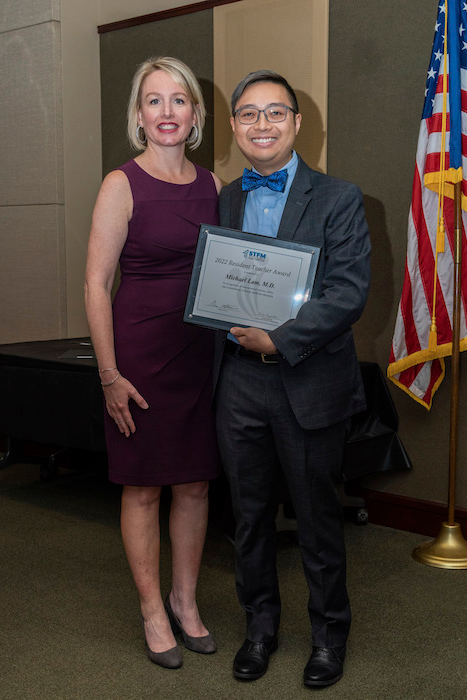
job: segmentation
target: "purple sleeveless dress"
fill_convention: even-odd
[[[113,303],[113,314],[116,356],[119,370],[137,389],[149,404],[149,409],[143,410],[130,400],[130,408],[137,431],[127,439],[104,410],[110,481],[125,485],[154,486],[178,484],[212,479],[218,474],[218,457],[212,408],[212,371],[214,332],[182,322],[200,223],[218,224],[218,196],[210,172],[196,165],[197,179],[189,184],[174,184],[155,179],[143,170],[132,160],[120,168],[128,177],[134,200],[133,216],[129,223],[127,238],[120,257],[121,282]]]

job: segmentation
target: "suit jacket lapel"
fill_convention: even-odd
[[[294,236],[299,223],[308,204],[312,197],[312,171],[298,155],[299,162],[296,174],[290,190],[281,220],[278,233],[278,239],[293,240]]]
[[[230,219],[232,228],[240,230],[242,229],[242,225],[247,194],[241,188],[241,179],[240,179],[231,197],[231,208]]]

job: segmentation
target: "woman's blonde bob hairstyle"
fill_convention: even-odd
[[[196,123],[187,140],[187,144],[191,150],[198,148],[202,140],[203,127],[205,123],[206,111],[200,86],[192,70],[179,59],[171,57],[152,57],[143,62],[138,68],[133,78],[127,113],[127,135],[132,148],[140,151],[145,149],[147,144],[142,127],[138,127],[138,111],[140,110],[142,97],[141,93],[144,80],[155,71],[162,70],[186,92],[193,106],[196,116]]]

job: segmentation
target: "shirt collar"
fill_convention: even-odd
[[[268,190],[266,194],[280,195],[286,198],[288,195],[298,167],[298,158],[297,154],[295,150],[293,150],[291,159],[280,170],[287,169],[288,173],[286,185],[283,193],[279,193]],[[248,193],[250,197],[252,195],[258,197],[259,196],[260,190],[255,190]],[[252,167],[252,171],[261,174],[256,168]]]

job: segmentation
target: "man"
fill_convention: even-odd
[[[255,328],[232,327],[229,338],[222,338],[215,369],[217,421],[220,450],[230,486],[236,525],[236,581],[239,600],[246,614],[247,638],[234,659],[234,676],[247,681],[261,677],[267,670],[270,656],[277,648],[280,608],[275,546],[275,518],[277,510],[277,475],[282,468],[296,515],[298,539],[310,594],[308,606],[314,645],[304,673],[305,686],[317,687],[335,684],[342,676],[346,642],[350,624],[350,609],[346,588],[342,509],[334,487],[340,479],[342,452],[351,415],[365,408],[364,393],[351,328],[363,310],[368,291],[370,245],[360,189],[354,185],[311,170],[292,149],[302,121],[294,91],[283,77],[271,71],[256,71],[242,80],[232,95],[231,124],[237,144],[254,169],[220,191],[220,219],[223,226],[320,247],[320,256],[312,297],[299,310],[297,316],[270,332]],[[286,170],[284,192],[280,191],[281,170]],[[264,178],[273,174],[272,183]]]

